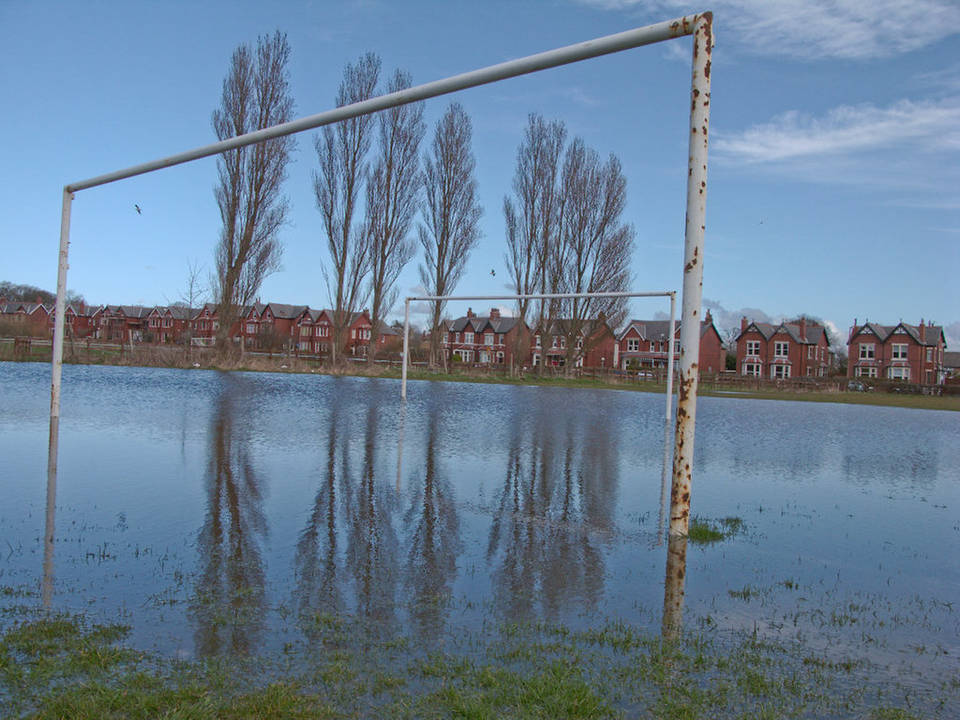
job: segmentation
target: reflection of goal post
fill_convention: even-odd
[[[712,46],[712,13],[705,12],[598,38],[457,75],[284,123],[164,158],[66,185],[63,190],[52,364],[50,420],[51,439],[58,429],[65,320],[65,302],[71,207],[75,192],[303,131],[469,88],[692,34],[693,38],[686,214],[679,383],[670,526],[671,535],[687,535],[698,378],[699,318],[702,295],[702,266],[705,223],[707,164]]]
[[[602,292],[475,296],[413,296],[405,298],[401,383],[401,400],[406,401],[407,377],[409,350],[409,339],[410,305],[411,301],[445,302],[450,300],[477,301],[512,300],[516,301],[525,300],[611,298],[669,297],[670,301],[667,364],[666,400],[662,476],[662,492],[660,504],[662,510],[670,462],[670,438],[674,365],[675,307],[676,291],[661,291],[659,292]]]

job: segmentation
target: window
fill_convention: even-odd
[[[674,344],[674,351],[673,349],[674,354],[679,354],[680,350],[680,341],[675,339]]]
[[[558,336],[553,336],[552,339],[552,348],[558,348],[559,344],[559,340]]]
[[[774,379],[786,379],[790,377],[790,366],[788,365],[778,364],[771,367],[771,377]]]
[[[561,335],[560,340],[560,347],[565,349],[566,347],[566,337]]]
[[[455,343],[459,343],[460,341],[460,334],[459,332],[455,332],[454,335],[454,341]]]
[[[888,378],[894,380],[903,380],[905,381],[910,379],[910,367],[890,367],[888,370]]]
[[[497,343],[498,345],[502,345],[503,343],[503,334],[498,334],[497,337]]]
[[[470,332],[464,332],[464,344],[473,344],[474,340],[474,333]]]
[[[301,337],[309,337],[312,333],[312,327],[304,325],[300,329],[300,333]]]
[[[532,365],[535,367],[539,365],[540,363],[540,355],[535,353],[532,357]]]
[[[165,318],[162,323],[163,328],[169,328],[173,326],[173,322],[172,318]]]
[[[877,371],[876,367],[869,366],[871,367],[857,367],[854,374],[859,377],[877,378]]]
[[[627,341],[627,352],[639,352],[639,338],[629,338]]]
[[[875,359],[875,345],[872,343],[861,343],[859,346],[859,359],[863,360],[866,359]]]
[[[907,356],[908,344],[903,344],[896,343],[892,345],[892,360],[907,360]]]
[[[488,363],[489,361],[489,355],[487,351],[481,351],[479,355],[480,361],[482,363]]]
[[[789,343],[787,342],[777,341],[779,342],[775,342],[775,348],[774,355],[775,357],[784,358],[788,357]]]
[[[761,377],[761,365],[756,363],[744,363],[742,373],[744,376],[757,377]]]
[[[811,345],[809,346],[808,347],[808,351],[807,355],[808,359],[812,359],[814,358],[815,346]]]
[[[497,364],[503,364],[504,362],[504,352],[499,350],[496,354],[496,360]]]
[[[760,356],[760,341],[750,340],[746,342],[746,356]]]
[[[576,344],[576,348],[579,350],[583,348],[583,339],[579,337]]]
[[[932,348],[928,347],[926,350],[926,362],[932,362]]]
[[[542,346],[541,343],[541,337],[538,333],[535,337],[535,346],[538,348]]]
[[[486,333],[484,336],[484,344],[490,346],[494,345],[494,335],[491,333]]]

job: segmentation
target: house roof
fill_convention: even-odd
[[[488,316],[463,316],[452,321],[450,330],[457,332],[463,331],[468,325],[471,326],[474,332],[482,332],[486,331],[488,327],[495,333],[505,334],[517,326],[520,318],[512,317],[507,317],[491,318]]]
[[[943,353],[943,367],[947,369],[960,369],[960,351],[949,351]]]
[[[641,320],[635,319],[630,321],[626,327],[621,331],[617,338],[618,341],[622,340],[632,329],[636,330],[642,339],[662,341],[667,339],[669,335],[669,320]],[[701,334],[701,338],[714,326],[712,320],[702,320],[700,324]],[[679,333],[681,326],[681,321],[677,320],[675,324],[675,332]]]
[[[818,344],[822,338],[829,347],[829,338],[823,326],[808,320],[805,325],[805,333],[803,332],[799,323],[786,323],[774,324],[759,322],[751,322],[737,337],[737,342],[746,333],[752,329],[762,335],[765,340],[769,340],[779,332],[786,332],[790,339],[799,344]]]
[[[910,325],[902,322],[895,325],[882,325],[875,323],[868,322],[859,326],[855,325],[852,329],[850,336],[850,342],[857,336],[862,334],[871,333],[877,337],[880,342],[885,342],[900,329],[917,343],[924,346],[936,346],[941,338],[945,338],[943,327],[938,325],[926,325],[923,330],[924,334],[922,340],[919,326]]]
[[[578,332],[586,338],[605,329],[609,331],[613,334],[612,330],[604,320],[595,319],[583,320]],[[550,321],[549,327],[543,333],[549,335],[564,335],[568,334],[570,328],[574,323],[573,318],[558,318]]]
[[[297,318],[302,314],[304,310],[309,309],[306,305],[294,305],[270,302],[267,305],[275,318],[292,320]]]

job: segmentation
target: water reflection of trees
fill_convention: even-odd
[[[457,573],[457,560],[462,547],[459,534],[459,520],[453,492],[448,479],[441,470],[438,457],[440,439],[438,435],[439,407],[433,402],[428,415],[425,466],[422,474],[418,471],[412,473],[409,502],[404,518],[404,526],[408,529],[406,573],[404,587],[409,592],[411,619],[415,630],[421,638],[440,637],[450,607],[449,598]]]
[[[531,427],[515,416],[510,433],[505,477],[492,518],[486,557],[493,568],[494,597],[498,608],[511,618],[531,617],[538,608],[545,617],[555,617],[567,604],[581,602],[586,609],[595,609],[603,592],[605,569],[602,545],[613,525],[618,488],[615,439],[599,424],[582,418],[566,417],[562,426],[554,420],[564,414],[551,414],[548,407],[539,408]]]
[[[206,514],[198,539],[200,570],[190,609],[195,625],[196,654],[206,656],[223,653],[246,654],[253,650],[263,629],[265,610],[265,577],[262,548],[267,532],[263,508],[262,482],[253,465],[246,423],[237,424],[235,405],[244,394],[241,381],[231,376],[226,376],[217,403],[209,433],[210,453],[206,478]]]
[[[399,557],[394,518],[395,504],[392,489],[377,483],[377,466],[379,406],[374,395],[368,396],[358,469],[354,464],[351,449],[353,408],[344,408],[338,395],[334,395],[326,430],[326,456],[312,507],[298,540],[295,559],[296,586],[295,597],[303,629],[309,636],[318,627],[315,621],[317,615],[350,612],[385,629],[394,623]]]

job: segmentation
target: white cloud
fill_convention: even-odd
[[[960,26],[960,6],[953,0],[713,0],[708,4],[714,12],[718,43],[729,41],[747,51],[759,54],[789,56],[810,59],[836,58],[863,59],[893,56],[921,48],[957,33]],[[577,0],[583,4],[611,10],[642,9],[647,16],[653,11],[667,11],[678,14],[691,12],[690,0]]]
[[[915,102],[904,100],[887,107],[878,107],[869,104],[836,107],[820,118],[795,111],[784,113],[763,124],[755,125],[738,134],[715,132],[712,149],[725,158],[748,163],[767,163],[806,158],[828,158],[883,149],[894,149],[912,146],[922,150],[937,151],[960,149],[960,97],[943,100]]]

